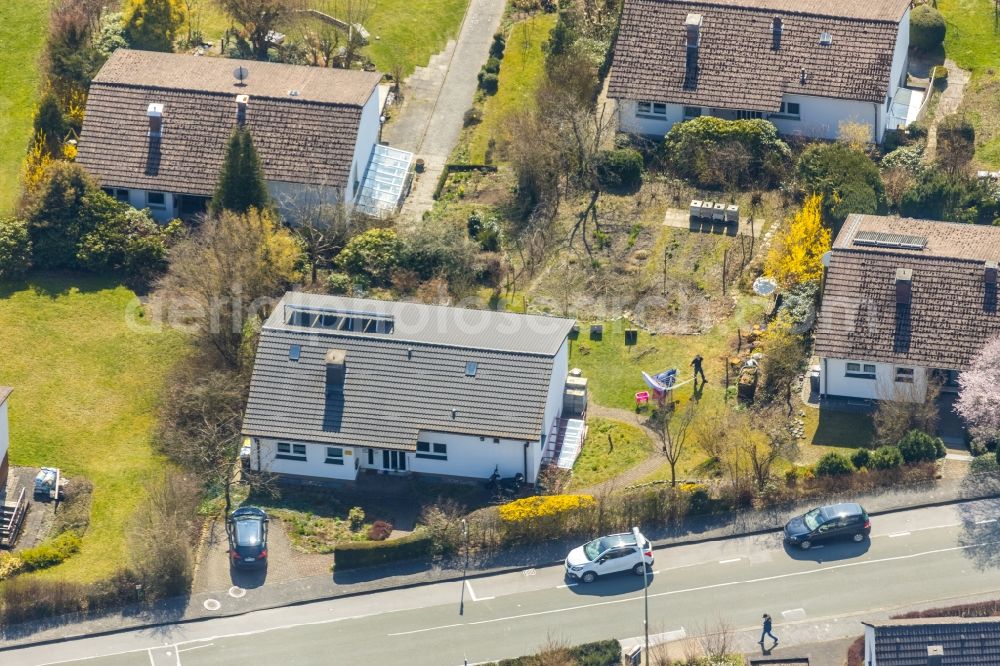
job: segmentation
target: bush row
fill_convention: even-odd
[[[345,570],[394,562],[427,558],[432,552],[432,537],[427,531],[418,531],[402,538],[384,541],[364,542],[350,542],[338,543],[334,550],[334,570]]]
[[[538,654],[493,662],[492,666],[543,666],[554,663],[567,664],[573,664],[577,666],[619,666],[622,662],[622,647],[617,640],[610,639],[580,645],[568,648],[551,647]]]
[[[895,446],[891,445],[882,446],[874,450],[859,449],[849,456],[836,452],[827,453],[816,463],[815,474],[821,477],[837,477],[849,475],[858,470],[889,470],[898,468],[905,464],[929,463],[945,456],[946,450],[942,440],[919,430],[910,430]]]
[[[79,612],[106,610],[138,600],[137,586],[139,581],[133,574],[121,569],[108,579],[88,584],[24,577],[15,578],[4,583],[0,588],[0,626]]]

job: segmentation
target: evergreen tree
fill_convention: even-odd
[[[125,38],[131,46],[146,50],[172,52],[177,33],[187,20],[185,5],[179,0],[128,0],[125,9]]]
[[[268,197],[261,164],[248,130],[236,128],[230,138],[215,194],[210,206],[213,212],[217,213],[226,210],[242,213],[253,207],[262,210],[268,206]]]
[[[34,136],[44,136],[44,147],[50,156],[59,159],[62,155],[62,143],[68,131],[68,125],[57,100],[54,94],[50,92],[44,96],[36,113],[34,121]]]

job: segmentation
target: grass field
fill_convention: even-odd
[[[432,55],[443,50],[448,40],[457,37],[469,0],[371,0],[371,16],[364,22],[372,41],[365,50],[381,72],[390,72],[397,62],[402,63],[404,76],[410,74],[416,66],[425,66]],[[222,34],[231,24],[228,18],[213,2],[201,2],[194,23],[209,41],[217,42]],[[336,16],[338,3],[317,1],[310,3],[313,7]],[[290,37],[297,38],[295,27],[288,27]]]
[[[153,450],[151,441],[158,396],[165,373],[186,350],[185,340],[179,333],[138,331],[129,325],[126,312],[135,301],[134,293],[107,280],[88,278],[35,277],[26,285],[0,284],[0,383],[16,389],[10,399],[11,464],[60,466],[69,478],[80,475],[92,480],[94,488],[90,526],[84,538],[82,552],[44,575],[77,580],[93,580],[123,564],[127,555],[125,537],[130,518],[143,496],[144,485],[165,469],[166,461]]]
[[[589,418],[587,436],[581,453],[574,465],[572,479],[568,488],[572,490],[579,490],[608,480],[643,461],[653,449],[653,444],[644,432],[636,426],[618,421],[600,418]],[[612,442],[609,446],[609,436]]]
[[[20,166],[30,136],[39,77],[37,61],[45,40],[49,0],[17,0],[0,3],[0,215],[9,214],[17,198]]]
[[[993,0],[939,0],[938,7],[945,17],[947,24],[945,47],[946,54],[960,66],[973,72],[973,78],[966,90],[966,100],[963,107],[972,118],[977,130],[977,146],[976,158],[986,166],[1000,168],[1000,33],[995,29]]]
[[[544,75],[545,54],[542,48],[556,22],[557,14],[542,14],[515,24],[509,35],[504,57],[501,62],[498,93],[486,99],[483,110],[483,121],[475,128],[470,141],[469,158],[471,163],[483,163],[490,138],[501,139],[500,130],[503,119],[513,111],[534,104],[535,93]]]

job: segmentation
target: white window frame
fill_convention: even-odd
[[[801,103],[797,102],[781,102],[779,111],[776,113],[769,114],[769,117],[781,118],[795,120],[799,120],[801,117]],[[796,109],[792,110],[793,105]]]
[[[685,120],[692,119],[700,117],[703,113],[703,108],[699,106],[683,106],[683,117]]]
[[[665,119],[667,115],[667,107],[666,103],[662,103],[649,101],[637,101],[636,114],[638,116]]]
[[[447,445],[443,443],[433,443],[426,441],[418,441],[415,457],[419,459],[442,460],[447,460]]]
[[[872,364],[863,364],[859,362],[847,362],[845,369],[845,377],[852,378],[872,380],[876,379],[876,365]]]
[[[344,459],[345,455],[343,447],[333,446],[326,446],[326,457],[324,462],[327,464],[342,465],[344,464]]]
[[[275,458],[280,460],[303,461],[307,461],[307,452],[306,445],[286,442],[277,442],[276,447],[276,453]]]
[[[898,383],[914,383],[915,377],[915,369],[907,367],[896,367],[894,380]]]
[[[751,110],[747,109],[739,109],[735,111],[735,116],[737,120],[763,119],[764,114],[760,111]]]

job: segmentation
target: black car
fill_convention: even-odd
[[[227,529],[229,540],[229,552],[231,565],[236,568],[266,566],[267,558],[267,547],[268,517],[264,511],[256,507],[241,507],[232,513],[227,523]]]
[[[784,528],[785,539],[788,543],[796,545],[803,549],[808,549],[817,542],[833,538],[851,537],[855,542],[862,542],[870,533],[871,525],[868,515],[862,506],[856,503],[842,503],[813,509],[801,516],[791,519]]]

